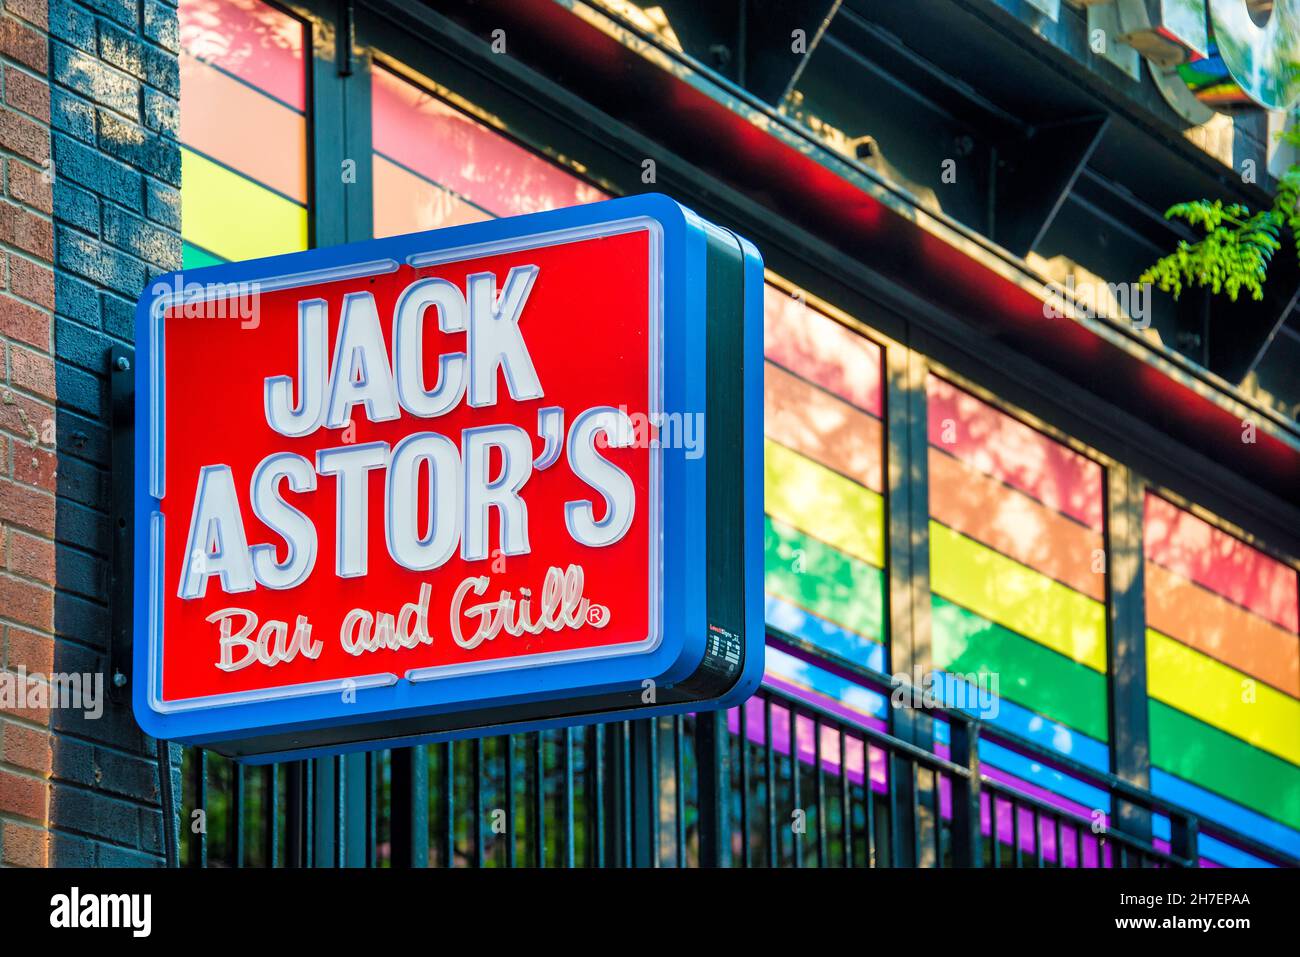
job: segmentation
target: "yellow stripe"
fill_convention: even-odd
[[[1240,739],[1300,766],[1300,701],[1154,630],[1147,629],[1148,695]]]
[[[765,506],[768,514],[833,547],[883,569],[883,501],[880,495],[770,440],[765,440]]]
[[[223,167],[186,149],[182,149],[182,232],[185,240],[229,260],[252,259],[307,249],[308,222],[306,209]]]
[[[1100,672],[1106,670],[1105,613],[1104,604],[1073,590],[934,521],[930,521],[931,590],[946,599]]]

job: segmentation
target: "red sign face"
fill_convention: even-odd
[[[315,683],[353,679],[364,686],[647,649],[656,640],[657,454],[639,430],[657,411],[659,345],[653,286],[654,234],[641,228],[608,235],[257,293],[251,310],[231,307],[223,319],[210,301],[193,317],[174,305],[165,317],[165,375],[161,704],[230,695],[272,698],[296,694]]]

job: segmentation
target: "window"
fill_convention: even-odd
[[[463,110],[377,65],[372,72],[371,93],[372,116],[374,236],[388,236],[598,201],[610,197],[550,162],[520,146]]]
[[[952,704],[978,702],[972,683],[983,683],[985,693],[997,692],[995,705],[982,711],[991,727],[1031,741],[1100,772],[1109,772],[1104,529],[1104,472],[1100,465],[933,374],[927,381],[928,406],[933,664],[948,675],[946,692]],[[1110,811],[1105,792],[987,739],[981,742],[981,756],[991,777],[1089,819],[1095,809]]]
[[[765,603],[768,626],[802,645],[876,672],[887,672],[884,612],[884,505],[881,348],[808,304],[769,285],[765,301]],[[778,647],[768,647],[768,671],[773,683],[787,691],[829,698],[877,722],[884,717],[884,699]]]
[[[1295,856],[1300,851],[1300,640],[1297,624],[1297,571],[1161,497],[1151,494],[1146,497],[1144,526],[1147,666],[1153,792]],[[1207,835],[1201,838],[1203,855],[1219,863],[1258,865],[1257,859]]]
[[[304,23],[258,0],[181,0],[179,6],[181,103],[183,261],[186,268],[305,250],[308,244],[308,153]]]

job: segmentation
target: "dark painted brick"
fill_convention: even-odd
[[[56,781],[68,781],[92,787],[95,783],[94,747],[89,744],[69,738],[55,737],[51,743],[53,755],[53,773]]]
[[[53,143],[57,179],[69,178],[74,182],[131,209],[141,209],[143,195],[141,174],[66,136],[58,136]]]
[[[135,304],[108,293],[101,295],[101,312],[103,319],[103,330],[109,335],[127,343],[133,343],[135,322],[134,314]]]
[[[111,547],[110,521],[108,516],[94,509],[65,498],[59,501],[56,522],[56,541],[77,546],[108,557]],[[62,463],[61,474],[65,473],[69,467],[85,466],[79,460],[68,458]]]
[[[57,363],[56,368],[57,394],[59,402],[71,409],[93,416],[106,416],[108,412],[107,388],[103,380],[90,372],[79,369],[64,363]]]
[[[73,0],[49,0],[51,28],[50,33],[59,39],[88,53],[94,53],[96,44],[95,21],[93,15]]]
[[[99,145],[104,152],[177,187],[180,185],[180,149],[173,138],[151,132],[144,127],[122,120],[109,113],[101,111],[99,119]]]
[[[107,594],[108,574],[107,564],[104,560],[72,548],[65,546],[57,546],[56,554],[57,581],[60,587],[88,598],[101,600]]]
[[[100,209],[99,200],[92,194],[70,183],[64,182],[54,192],[54,216],[58,221],[67,223],[92,234],[97,234],[100,229]]]
[[[60,462],[58,492],[60,496],[93,508],[104,507],[107,503],[108,484],[107,473],[90,463],[70,457],[66,457]]]
[[[57,635],[74,642],[106,650],[110,618],[106,607],[61,589],[55,595],[55,630]],[[74,646],[68,641],[63,641],[56,650],[56,655],[65,648],[70,655]],[[94,670],[92,665],[86,664],[80,667],[68,667],[60,670],[86,671]],[[89,651],[82,647],[81,652]]]
[[[137,0],[79,0],[87,7],[125,26],[134,27],[138,19],[138,7]]]
[[[105,361],[104,357],[112,342],[100,332],[63,318],[56,317],[55,328],[55,348],[57,358],[62,362],[70,362],[93,372],[102,371]],[[57,384],[62,385],[61,378]]]
[[[57,314],[67,316],[86,326],[93,328],[100,328],[99,298],[95,286],[62,270],[55,272],[55,309]]]
[[[144,41],[138,36],[107,23],[101,23],[99,35],[99,53],[104,61],[166,93],[175,97],[179,97],[179,70],[176,56]]]
[[[181,227],[180,208],[180,194],[179,190],[151,178],[146,178],[146,215],[153,221],[172,230],[179,232]]]
[[[103,244],[67,227],[59,226],[56,236],[57,263],[84,277],[129,297],[138,296],[144,287],[146,277],[143,265],[136,259],[126,253]]]
[[[95,843],[84,836],[54,831],[51,836],[51,841],[49,863],[51,867],[64,868],[86,868],[95,866]]]
[[[102,423],[93,422],[65,408],[57,408],[56,413],[56,426],[60,458],[72,456],[108,467],[109,447],[109,431]]]
[[[100,868],[141,868],[146,867],[157,868],[163,866],[163,861],[155,854],[122,848],[106,844],[98,844],[97,849],[97,859],[96,866]]]
[[[52,81],[76,92],[98,104],[133,118],[138,117],[140,84],[136,79],[112,68],[94,57],[76,49],[57,43],[53,45],[54,58]]]
[[[52,725],[57,733],[74,735],[80,738],[90,738],[121,750],[142,753],[145,746],[145,739],[129,707],[119,707],[107,704],[98,720],[89,718],[81,710],[61,709],[52,714]],[[105,659],[104,668],[108,667]]]
[[[176,137],[179,133],[179,104],[177,98],[159,92],[149,87],[145,87],[143,93],[142,121],[149,129]]]
[[[53,826],[63,829],[73,830],[119,844],[135,846],[139,838],[139,814],[135,805],[70,785],[54,787],[50,803],[50,819]]]
[[[51,124],[56,131],[69,134],[87,143],[94,143],[96,134],[95,127],[95,108],[91,103],[73,93],[56,88],[51,91]]]
[[[159,264],[173,263],[179,266],[181,259],[181,238],[173,231],[162,228],[113,206],[107,206],[104,212],[103,238],[107,242],[129,252],[140,259]]]
[[[159,795],[157,781],[157,767],[155,762],[98,747],[95,754],[97,777],[100,789],[147,803],[157,803]]]
[[[178,19],[176,10],[168,6],[148,0],[144,0],[144,35],[167,50],[175,53],[179,50],[178,27]]]

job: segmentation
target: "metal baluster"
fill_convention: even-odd
[[[827,868],[827,848],[826,807],[824,778],[822,764],[822,724],[814,717],[813,722],[814,745],[815,789],[817,813],[817,832],[818,868]]]
[[[675,863],[678,868],[684,868],[686,864],[686,833],[685,828],[686,802],[683,754],[684,750],[684,719],[680,714],[672,718],[674,741],[673,750],[675,789]]]
[[[194,825],[194,819],[184,823],[189,826],[191,843],[190,858],[192,866],[202,868],[208,865],[207,828],[207,800],[208,783],[207,779],[208,761],[207,752],[200,747],[192,750],[193,759],[192,770],[195,801],[195,809],[201,812],[199,820],[201,826],[196,829]]]
[[[844,868],[852,867],[854,858],[853,849],[852,805],[847,763],[847,745],[848,735],[843,727],[839,731],[840,792],[842,823],[842,834],[844,858]]]
[[[471,819],[473,830],[472,847],[473,867],[482,869],[484,861],[482,833],[483,763],[483,738],[477,738],[473,740],[472,753],[472,799],[473,805]]]
[[[279,844],[278,783],[279,764],[269,764],[263,770],[263,808],[264,828],[263,833],[265,866],[272,869],[279,866],[278,850]]]
[[[455,855],[455,797],[454,792],[455,780],[454,767],[455,759],[454,742],[446,742],[440,746],[442,779],[439,798],[442,806],[443,831],[441,837],[443,866],[451,868],[456,866]]]
[[[535,867],[542,868],[546,867],[545,824],[545,731],[533,732],[534,746],[533,764],[534,830],[535,847],[533,863]]]
[[[231,868],[244,868],[246,835],[245,808],[246,791],[244,766],[233,759],[230,763],[231,773],[230,804],[234,819],[234,827],[230,827],[228,818],[228,854]]]
[[[765,735],[764,739],[765,751],[765,770],[767,834],[767,850],[768,866],[773,868],[777,866],[778,858],[775,799],[775,782],[772,704],[770,698],[763,698]]]
[[[990,792],[989,796],[990,806],[991,836],[991,867],[1000,869],[1002,855],[1001,851],[1000,834],[999,800],[996,792]]]
[[[1012,797],[1011,804],[1012,830],[1013,862],[1013,866],[1018,869],[1023,867],[1023,859],[1021,847],[1021,838],[1019,804],[1016,799]]]
[[[750,783],[747,702],[743,702],[738,709],[740,796],[740,828],[742,836],[742,866],[749,869],[752,865],[752,854],[750,826]]]
[[[874,794],[871,779],[871,746],[864,737],[863,741],[864,757],[864,784],[866,824],[867,832],[867,866],[874,869],[877,865],[877,850]]]
[[[573,727],[565,727],[563,731],[563,789],[565,841],[565,867],[575,868],[574,800]]]
[[[792,809],[797,813],[804,813],[802,808],[798,737],[798,722],[795,708],[791,706],[787,709],[789,730],[789,747],[791,763],[791,773]],[[804,815],[804,827],[797,831],[791,826],[794,867],[799,868],[803,866],[803,832],[806,828],[806,815]],[[791,825],[795,822],[792,816]]]
[[[509,868],[515,868],[517,859],[515,816],[514,736],[507,734],[500,738],[504,751],[504,776],[506,828],[506,861]]]

